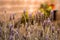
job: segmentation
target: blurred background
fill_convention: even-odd
[[[11,14],[15,14],[15,20],[19,20],[17,19],[21,17],[20,15],[22,15],[23,11],[23,10],[27,10],[29,12],[33,12],[37,11],[41,4],[47,2],[45,3],[52,4],[50,3],[54,4],[55,7],[54,10],[57,10],[56,17],[56,21],[60,20],[60,0],[0,0],[0,20],[5,20],[3,21],[8,20],[9,20],[9,18]]]

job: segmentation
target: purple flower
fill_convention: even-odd
[[[10,34],[9,40],[13,40],[13,36],[11,35]]]
[[[10,35],[14,36],[12,35],[14,35],[15,31],[11,29],[10,31]]]
[[[12,29],[13,28],[13,24],[9,24],[9,29]]]
[[[49,40],[49,35],[47,34],[46,33],[45,40]]]

